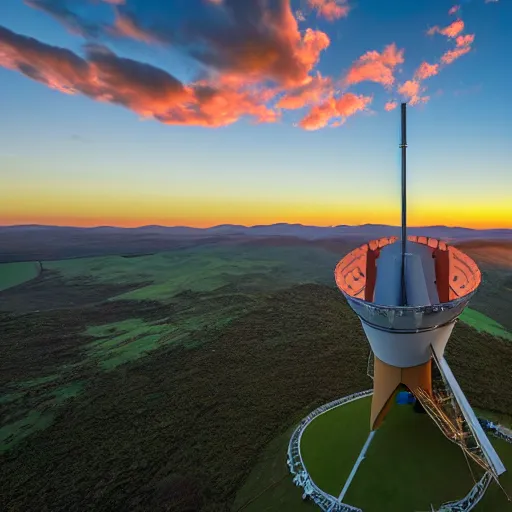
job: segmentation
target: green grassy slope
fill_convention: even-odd
[[[24,282],[35,278],[39,273],[40,267],[38,262],[22,262],[18,263],[6,263],[0,264],[0,291],[16,286]]]
[[[512,341],[512,333],[510,332],[504,327],[494,320],[483,314],[473,309],[467,308],[460,317],[460,320],[468,325],[481,332],[486,332]]]
[[[235,247],[204,247],[137,257],[126,258],[118,256],[76,259],[45,263],[45,268],[56,271],[66,279],[90,278],[99,284],[112,284],[130,282],[142,284],[139,289],[119,295],[117,298],[139,300],[168,300],[177,294],[187,290],[199,292],[207,292],[227,286],[236,286],[240,284],[245,289],[261,291],[274,289],[299,282],[332,282],[333,271],[337,258],[336,254],[320,248],[266,247],[239,246]]]

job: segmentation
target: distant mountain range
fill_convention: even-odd
[[[151,225],[132,228],[126,228],[106,226],[87,228],[34,225],[0,226],[0,233],[10,234],[35,232],[40,235],[44,233],[59,235],[76,235],[80,233],[99,234],[134,234],[176,237],[180,238],[214,236],[270,237],[277,236],[294,237],[309,240],[340,238],[362,238],[369,239],[400,234],[400,227],[376,224],[366,224],[357,226],[343,225],[327,227],[310,226],[299,224],[276,223],[278,224],[248,226],[227,224],[206,228],[198,228],[182,226],[169,227],[156,225]],[[408,227],[408,235],[430,236],[446,240],[476,240],[481,239],[512,240],[512,229],[488,229],[480,230],[461,227],[438,226]]]

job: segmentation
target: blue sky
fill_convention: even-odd
[[[507,51],[512,45],[512,6],[510,2],[465,1],[455,15],[447,12],[455,3],[440,1],[351,1],[338,3],[349,8],[347,15],[331,21],[306,1],[292,2],[288,10],[300,19],[297,32],[303,36],[307,28],[327,36],[330,44],[318,53],[316,61],[292,75],[284,58],[282,66],[268,67],[257,46],[273,43],[258,32],[256,40],[246,24],[218,30],[230,5],[213,5],[206,0],[164,2],[127,0],[125,5],[113,6],[105,1],[31,0],[46,11],[17,0],[0,2],[0,25],[9,31],[0,34],[0,78],[2,86],[0,223],[6,224],[34,222],[85,225],[111,224],[136,225],[150,223],[204,225],[220,223],[300,222],[324,225],[367,222],[398,223],[398,145],[399,109],[385,111],[386,102],[415,101],[399,92],[401,85],[413,79],[420,63],[439,64],[443,54],[456,47],[456,37],[425,33],[434,25],[441,30],[460,18],[465,28],[459,35],[475,35],[467,53],[437,69],[436,75],[420,81],[422,100],[408,107],[410,223],[512,227],[512,110],[506,75]],[[133,85],[141,71],[131,71],[109,82],[107,93],[90,93],[80,83],[75,94],[62,94],[58,60],[47,59],[53,49],[28,51],[26,39],[16,38],[13,33],[55,47],[66,48],[84,59],[84,45],[102,45],[87,61],[111,64],[114,59],[127,58],[166,71],[184,89],[199,97],[197,83],[213,89],[221,99],[229,87],[229,106],[238,104],[241,91],[251,88],[250,107],[238,108],[221,121],[216,104],[194,103],[195,118],[186,117],[188,110],[162,115],[162,101],[155,108],[151,72],[143,73],[142,95]],[[380,57],[391,43],[403,54],[403,62],[392,66],[393,85],[386,84],[378,77],[347,83],[347,78],[366,52],[375,51]],[[278,98],[312,87],[318,72],[332,82],[315,101],[306,101],[299,110],[275,108]],[[71,33],[69,26],[49,15],[63,6],[99,29],[96,35]],[[334,114],[324,126],[304,129],[309,114],[320,107]],[[139,33],[113,33],[115,10],[138,27]],[[250,112],[263,107],[277,116],[260,123]],[[227,50],[251,44],[242,61]],[[213,56],[202,45],[207,36],[219,47]],[[166,99],[175,108],[173,83]],[[338,104],[343,95],[354,111]],[[271,91],[276,95],[266,102],[263,95]],[[288,23],[282,33],[293,31]],[[290,2],[280,0],[282,9]]]

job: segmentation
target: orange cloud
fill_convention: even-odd
[[[449,15],[452,15],[457,13],[460,9],[460,5],[454,5],[448,12]]]
[[[318,15],[323,17],[330,21],[332,21],[348,16],[350,9],[348,5],[346,5],[346,0],[308,0],[309,6],[317,11]]]
[[[373,98],[372,96],[357,95],[350,93],[346,93],[339,98],[336,103],[336,107],[338,112],[341,117],[347,117],[351,116],[360,111],[366,110],[367,106],[372,102]]]
[[[122,10],[118,12],[113,25],[100,24],[84,19],[81,15],[71,11],[65,0],[25,0],[28,4],[44,11],[58,20],[75,33],[95,37],[102,34],[115,35],[145,42],[171,44],[214,72],[221,73],[239,74],[249,81],[260,81],[271,80],[285,86],[301,86],[310,80],[310,74],[318,62],[322,51],[330,45],[330,38],[323,31],[310,29],[299,31],[297,20],[291,9],[290,0],[255,1],[222,1],[223,8],[218,11],[215,23],[206,24],[201,21],[189,20],[185,26],[179,28],[164,16],[153,20],[139,19],[135,13]]]
[[[260,81],[271,80],[285,87],[305,85],[311,78],[310,74],[320,59],[320,55],[330,44],[330,39],[324,32],[308,28],[304,31],[299,31],[298,22],[291,9],[290,0],[276,0],[271,7],[269,2],[224,2],[224,8],[218,12],[218,23],[209,25],[191,23],[182,31],[147,28],[137,22],[138,26],[159,39],[170,41],[173,46],[186,52],[196,60],[219,73],[239,74],[247,81]]]
[[[158,42],[159,40],[150,33],[140,28],[133,19],[117,10],[113,27],[108,28],[110,32],[115,35],[133,39],[144,42],[149,44]]]
[[[416,71],[414,76],[416,80],[423,80],[439,73],[439,64],[430,64],[426,62],[423,62]]]
[[[262,90],[250,85],[243,85],[235,80],[211,80],[185,85],[166,71],[144,63],[120,57],[103,46],[87,45],[87,58],[83,59],[71,51],[42,43],[0,27],[0,65],[19,72],[56,90],[69,94],[83,94],[95,100],[122,105],[142,116],[152,118],[166,124],[184,124],[214,127],[229,125],[244,116],[251,116],[258,122],[275,122],[279,115],[265,104],[275,92]]]
[[[474,42],[475,36],[474,34],[468,34],[466,35],[462,35],[457,37],[456,40],[456,46],[459,47],[464,47],[470,45]]]
[[[432,35],[436,33],[439,33],[448,37],[453,38],[455,37],[463,31],[465,26],[463,20],[458,19],[446,27],[442,28],[435,26],[429,29],[427,32],[428,35]]]
[[[389,101],[385,104],[384,108],[386,111],[390,111],[395,109],[398,105],[398,102],[394,101]]]
[[[385,47],[382,53],[375,51],[369,51],[360,57],[352,66],[349,70],[346,79],[346,83],[350,85],[359,83],[365,81],[370,81],[381,84],[386,87],[391,87],[395,81],[394,72],[395,67],[404,62],[404,50],[397,50],[396,45],[393,43]]]
[[[471,46],[464,46],[466,47],[457,48],[453,50],[449,50],[442,55],[441,58],[441,62],[444,64],[449,64],[451,63],[463,55],[467,53],[471,50]]]
[[[429,97],[420,95],[426,90],[421,87],[421,83],[416,80],[408,80],[399,87],[398,90],[399,94],[400,94],[408,99],[408,103],[413,106],[421,102],[426,103],[429,99]]]
[[[326,127],[331,119],[338,117],[334,99],[331,98],[320,105],[314,106],[306,116],[299,122],[299,126],[307,130],[315,130]]]
[[[320,103],[327,96],[332,95],[332,80],[328,77],[322,77],[319,73],[317,76],[312,78],[310,82],[302,86],[291,89],[283,96],[281,98],[276,105],[276,107],[286,109],[299,109],[305,106]]]
[[[364,111],[371,102],[373,98],[371,96],[357,95],[350,93],[346,93],[338,99],[330,98],[320,105],[314,106],[306,116],[300,121],[299,126],[307,130],[316,130],[327,126],[330,121],[341,117],[342,119],[334,123],[333,126],[338,126],[344,122],[347,117],[351,116],[360,111]]]

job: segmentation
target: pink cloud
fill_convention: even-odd
[[[202,49],[191,55],[205,64],[216,69],[222,73],[226,72],[239,74],[248,81],[271,80],[283,86],[299,86],[307,83],[311,78],[310,73],[319,61],[321,52],[329,46],[331,40],[323,31],[308,29],[302,33],[298,30],[298,23],[290,8],[289,1],[282,2],[283,8],[276,10],[265,10],[260,13],[260,19],[254,19],[249,26],[241,25],[234,28],[230,23],[225,30],[218,29],[190,34],[191,41]]]
[[[332,80],[328,77],[323,77],[319,74],[305,85],[293,88],[286,92],[277,103],[276,107],[286,109],[299,109],[305,106],[319,103],[327,97],[332,95]]]
[[[318,15],[323,17],[330,21],[333,21],[340,18],[348,16],[349,11],[350,9],[345,0],[308,0],[309,6],[317,11]]]
[[[420,90],[420,84],[418,81],[412,80],[408,80],[398,88],[398,91],[401,95],[409,97],[417,96]]]
[[[102,46],[88,45],[85,59],[68,50],[40,42],[0,27],[0,65],[19,72],[56,90],[69,94],[82,94],[99,101],[122,105],[143,117],[152,118],[166,124],[180,124],[212,127],[223,126],[233,123],[245,115],[251,117],[257,122],[275,122],[280,114],[265,104],[275,92],[227,79],[201,81],[186,85],[162,69],[137,61],[120,57]]]
[[[144,42],[150,44],[160,41],[149,32],[142,29],[137,25],[133,19],[117,11],[116,14],[114,24],[110,29],[112,34]]]
[[[421,102],[426,103],[430,98],[426,96],[421,96],[425,89],[421,87],[421,83],[416,80],[409,80],[404,83],[398,88],[398,92],[403,96],[408,99],[408,103],[413,106]]]
[[[291,9],[291,0],[257,1],[249,0],[222,2],[223,8],[218,11],[215,25],[190,20],[184,30],[178,29],[165,18],[150,20],[138,18],[136,14],[123,11],[117,13],[113,25],[109,27],[85,19],[62,1],[24,0],[31,6],[42,10],[57,19],[75,33],[90,37],[97,37],[106,33],[149,43],[171,44],[215,73],[238,74],[250,82],[270,80],[287,87],[305,85],[311,78],[311,73],[319,61],[321,53],[330,45],[330,40],[326,33],[308,28],[304,31],[299,30],[297,19]],[[220,3],[215,0],[204,0],[209,2]],[[116,0],[109,3],[120,4]]]
[[[460,5],[454,5],[448,12],[449,15],[453,15],[457,13],[460,9]]]
[[[470,45],[464,47],[458,48],[451,50],[449,50],[442,55],[441,58],[441,62],[444,64],[450,64],[454,61],[459,58],[463,55],[468,53],[471,49]]]
[[[336,107],[338,112],[341,117],[347,117],[351,116],[360,111],[366,110],[367,106],[372,102],[373,98],[372,96],[357,95],[350,93],[346,93],[341,96],[336,102]]]
[[[384,108],[386,111],[390,111],[395,109],[398,105],[398,102],[394,101],[389,101],[385,104]]]
[[[427,32],[428,35],[432,35],[436,33],[439,33],[448,37],[453,38],[455,37],[463,31],[465,26],[463,20],[458,19],[446,27],[442,28],[435,26],[429,29]]]
[[[416,71],[414,76],[415,80],[423,80],[439,73],[439,64],[430,64],[426,62],[423,62]]]
[[[468,34],[466,35],[462,35],[457,37],[456,40],[456,46],[459,47],[464,47],[470,45],[474,42],[475,36],[474,34]]]
[[[338,117],[338,115],[335,104],[335,100],[332,98],[322,104],[313,107],[307,115],[299,122],[299,126],[306,130],[315,130],[326,127],[331,119]]]
[[[332,119],[339,119],[332,126],[338,126],[346,120],[346,118],[351,116],[358,112],[366,110],[367,106],[371,103],[373,98],[371,96],[357,95],[350,93],[346,93],[337,99],[330,98],[320,105],[314,106],[306,116],[300,121],[299,125],[306,130],[315,130],[326,127]]]
[[[348,85],[356,84],[365,81],[369,81],[381,84],[386,87],[391,87],[395,82],[394,71],[396,66],[404,62],[404,50],[398,50],[395,44],[393,43],[385,47],[382,53],[375,51],[369,51],[360,57],[352,66],[349,70],[346,79]]]

